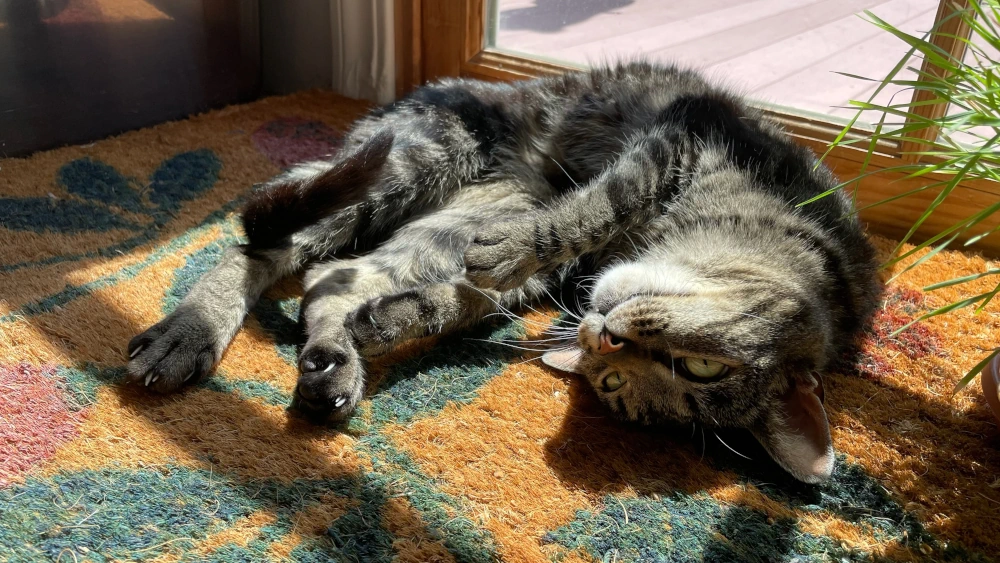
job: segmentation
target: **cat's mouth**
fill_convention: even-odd
[[[578,343],[581,348],[591,354],[599,354],[601,343],[602,334],[605,330],[605,316],[596,312],[590,312],[584,316],[579,325],[578,330]]]

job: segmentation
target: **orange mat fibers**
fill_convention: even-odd
[[[827,405],[839,460],[834,479],[818,488],[797,484],[781,473],[746,435],[686,429],[644,429],[613,423],[578,379],[545,368],[518,352],[482,340],[539,337],[532,323],[505,322],[452,338],[416,343],[373,366],[368,396],[348,427],[320,429],[289,417],[285,409],[294,386],[298,281],[289,279],[264,297],[212,378],[175,397],[152,397],[120,384],[129,337],[162,317],[241,234],[234,212],[248,189],[291,163],[333,152],[363,104],[320,92],[309,92],[226,109],[93,143],[0,162],[0,467],[0,557],[15,561],[53,560],[256,561],[665,561],[988,560],[1000,552],[1000,432],[976,386],[953,397],[950,390],[966,371],[1000,342],[1000,309],[997,304],[976,316],[969,309],[928,321],[893,339],[889,334],[925,310],[990,288],[987,280],[923,295],[921,286],[998,266],[972,254],[945,252],[895,281],[859,355],[826,379]],[[532,315],[533,322],[549,323],[550,311]],[[885,258],[893,243],[876,238]]]

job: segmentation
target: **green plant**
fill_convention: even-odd
[[[877,80],[845,73],[849,77],[879,83],[869,100],[849,102],[858,112],[831,145],[824,157],[837,146],[868,146],[860,174],[817,198],[853,185],[856,193],[862,179],[873,174],[889,172],[927,180],[925,185],[865,206],[880,205],[927,190],[937,190],[937,195],[899,243],[885,268],[929,249],[925,254],[902,269],[901,273],[919,266],[958,239],[968,246],[1000,230],[1000,226],[986,229],[980,225],[1000,210],[1000,199],[903,252],[903,249],[925,222],[962,182],[970,180],[1000,181],[1000,58],[995,54],[1000,52],[1000,0],[970,0],[955,3],[950,14],[940,20],[934,29],[920,36],[909,34],[866,11],[868,21],[906,43],[910,48],[885,78]],[[964,298],[925,313],[913,322],[973,306],[978,314],[1000,291],[1000,267],[973,275],[949,280],[922,288],[927,292],[984,278],[995,278],[998,284],[991,290]],[[919,148],[904,154],[918,156],[899,165],[875,171],[868,170],[871,159],[881,141],[916,143]],[[897,96],[906,100],[897,104],[895,99],[884,105],[873,102],[876,96],[890,86],[924,93],[919,97]],[[956,393],[970,382],[1000,351],[997,347],[981,362],[971,369],[955,388]],[[957,56],[934,43],[935,38],[961,42],[968,54]],[[880,116],[872,129],[859,132],[854,126],[866,111]],[[951,103],[949,112],[939,117],[926,117],[920,107]],[[944,31],[963,27],[972,30],[968,38]],[[928,62],[924,69],[909,67],[911,59]],[[917,73],[917,81],[900,75],[904,68]],[[895,332],[907,330],[911,323]]]

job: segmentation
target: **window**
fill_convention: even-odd
[[[940,24],[933,42],[948,52],[960,54],[969,30],[950,25],[945,17],[971,0],[395,0],[397,88],[401,94],[424,82],[449,75],[492,80],[515,80],[566,72],[603,57],[642,54],[650,57],[681,58],[732,84],[741,84],[797,141],[821,154],[843,129],[843,119],[854,113],[836,108],[850,99],[867,99],[873,85],[832,74],[837,70],[879,78],[906,49],[854,14],[868,8],[907,30],[922,31]],[[863,151],[841,146],[828,154],[825,163],[843,179],[855,178],[861,170],[885,172],[863,178],[856,200],[861,207],[923,186],[927,177],[907,179],[892,169],[921,149],[921,137],[901,144],[886,142],[868,162]],[[925,190],[861,212],[873,232],[897,237],[903,235],[936,196],[935,190]],[[965,217],[994,203],[1000,192],[993,182],[962,186],[924,223],[919,233],[939,233],[957,217]],[[928,117],[949,110],[941,104],[920,104],[915,112]],[[908,91],[885,92],[896,103],[905,103],[914,96]],[[1000,243],[985,238],[980,248],[1000,253]],[[919,59],[910,66],[922,68]]]
[[[654,0],[493,0],[487,26],[493,28],[491,47],[507,52],[541,56],[554,61],[585,65],[624,56],[641,56],[664,62],[677,62],[703,71],[707,76],[727,84],[764,103],[793,111],[848,120],[856,112],[846,107],[851,99],[868,99],[877,85],[841,75],[837,71],[875,78],[886,75],[906,50],[905,44],[856,15],[865,9],[908,32],[920,34],[932,28],[939,0],[706,0],[698,2]],[[906,92],[884,90],[876,99],[883,103]],[[907,78],[914,79],[917,72],[910,70]]]

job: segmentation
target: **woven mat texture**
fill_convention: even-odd
[[[952,398],[953,384],[1000,339],[1000,307],[939,317],[892,339],[890,333],[927,309],[960,296],[952,287],[925,295],[918,288],[949,277],[982,272],[989,264],[975,255],[946,251],[893,283],[859,355],[826,379],[827,407],[840,460],[835,478],[820,487],[802,486],[783,476],[742,434],[643,429],[611,422],[579,379],[546,369],[517,351],[480,340],[538,337],[535,325],[551,322],[555,309],[528,312],[531,323],[503,321],[465,335],[418,342],[373,366],[367,397],[347,427],[322,429],[299,421],[285,411],[296,379],[298,280],[287,280],[264,296],[213,376],[176,397],[152,397],[120,384],[128,339],[172,310],[190,287],[242,235],[236,213],[250,186],[296,162],[337,151],[343,133],[366,105],[323,92],[307,92],[229,108],[88,144],[0,162],[0,561],[355,561],[359,562],[542,561],[986,561],[1000,553],[1000,433],[977,386]],[[990,289],[984,279],[964,289],[972,294]],[[885,256],[893,243],[875,238]]]

